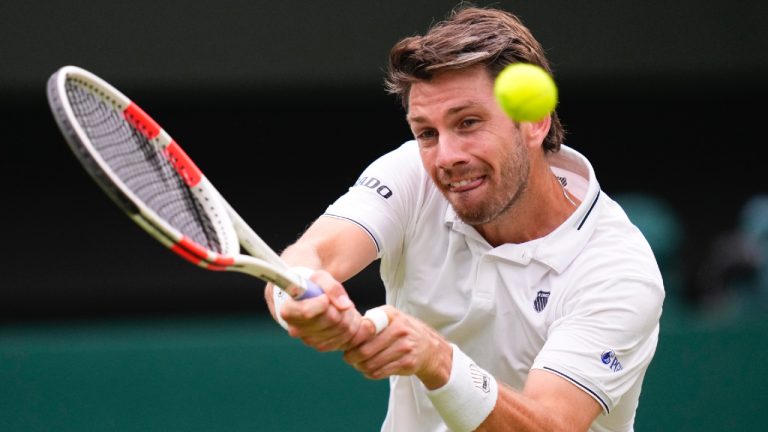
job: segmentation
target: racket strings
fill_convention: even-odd
[[[211,220],[194,194],[161,151],[127,121],[119,109],[85,88],[82,83],[68,78],[65,84],[68,99],[74,113],[98,154],[122,183],[149,208],[176,229],[197,243],[213,251],[221,252],[221,243]]]

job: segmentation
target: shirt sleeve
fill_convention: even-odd
[[[624,278],[598,281],[584,286],[575,291],[564,314],[554,322],[550,329],[546,343],[536,358],[532,368],[550,371],[568,380],[593,396],[602,406],[606,415],[618,403],[623,395],[631,391],[642,379],[653,357],[657,345],[662,302],[664,295],[659,281]]]
[[[323,216],[335,217],[348,220],[359,225],[370,234],[377,247],[379,259],[388,254],[392,255],[400,253],[409,222],[414,211],[418,206],[419,184],[423,181],[425,174],[419,158],[418,148],[415,141],[409,141],[392,151],[378,158],[365,169],[355,183],[348,191],[327,208]]]

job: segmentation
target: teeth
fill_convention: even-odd
[[[454,182],[450,183],[450,186],[453,187],[461,187],[466,185],[476,180],[476,178],[472,178],[474,179],[466,179],[458,182]]]

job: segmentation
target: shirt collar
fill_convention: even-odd
[[[554,174],[561,179],[569,192],[579,198],[581,202],[575,212],[557,228],[545,237],[521,244],[504,244],[492,249],[473,227],[460,220],[451,205],[447,205],[444,221],[447,227],[474,240],[473,243],[486,244],[489,253],[511,261],[526,265],[532,260],[541,262],[559,273],[565,270],[581,251],[596,228],[596,222],[599,218],[601,192],[591,164],[584,156],[572,148],[562,145],[559,153],[549,154],[549,161]]]

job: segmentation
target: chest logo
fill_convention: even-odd
[[[533,303],[534,309],[539,313],[543,311],[547,304],[550,293],[549,291],[538,291],[537,295]]]

